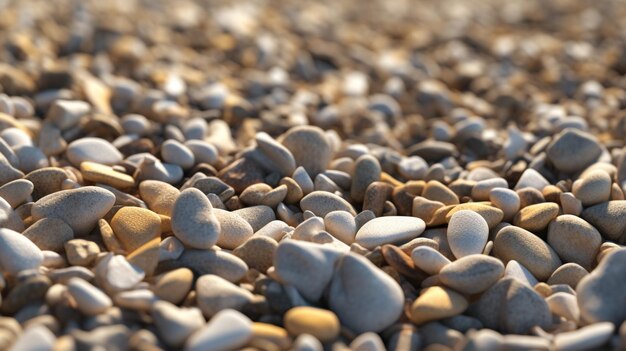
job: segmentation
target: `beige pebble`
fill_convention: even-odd
[[[435,211],[445,206],[442,202],[430,200],[420,196],[416,196],[413,200],[412,212],[412,216],[419,218],[423,220],[428,223],[431,219]]]
[[[72,230],[63,220],[56,218],[44,218],[39,220],[26,229],[22,234],[36,244],[40,249],[44,250],[61,251],[66,242],[74,238],[74,234]]]
[[[80,278],[72,278],[67,282],[68,292],[76,302],[78,309],[83,313],[87,315],[96,315],[103,312],[112,306],[112,300],[103,292],[101,290]]]
[[[562,192],[559,199],[562,207],[563,214],[569,214],[578,216],[582,213],[583,207],[581,201],[574,196],[571,192]]]
[[[523,208],[518,212],[513,221],[513,224],[532,232],[538,232],[544,230],[553,219],[556,218],[559,213],[559,206],[554,203],[542,203],[538,204],[530,205]]]
[[[460,294],[450,289],[434,286],[424,290],[411,306],[411,321],[416,324],[420,325],[430,321],[438,320],[453,316],[459,315],[467,309],[468,305],[468,301]]]
[[[100,183],[112,186],[112,187],[123,190],[127,190],[131,189],[135,186],[135,182],[132,176],[126,174],[115,170],[112,167],[92,162],[81,162],[80,169],[83,179],[95,183]]]
[[[574,295],[563,292],[557,292],[547,297],[546,301],[552,313],[569,320],[576,322],[578,322],[580,317],[580,313],[577,302],[576,296]]]
[[[304,306],[300,307],[295,307],[287,311],[284,317],[284,325],[286,329],[291,335],[296,336],[303,334],[309,334],[315,337],[322,342],[327,342],[335,339],[339,336],[340,328],[340,322],[336,315],[331,311],[313,307]]]
[[[421,195],[429,200],[438,201],[446,205],[450,205],[459,204],[459,200],[457,195],[443,184],[441,182],[434,180],[427,182]]]
[[[82,239],[74,239],[66,242],[64,246],[68,262],[72,265],[83,266],[88,266],[92,264],[96,259],[100,251],[99,247],[95,242]]]
[[[33,183],[28,180],[24,179],[18,179],[13,181],[12,181],[5,184],[0,187],[0,197],[7,201],[11,207],[15,209],[20,205],[28,201],[33,191],[34,187]]]
[[[176,304],[180,303],[188,294],[193,284],[193,274],[191,270],[187,268],[180,268],[164,273],[157,277],[155,279],[154,291],[156,296],[163,300]]]
[[[470,295],[480,293],[486,290],[494,284],[504,273],[504,266],[499,259],[480,254],[475,254],[462,257],[451,263],[443,267],[439,273],[439,278],[443,284],[459,292]]]
[[[511,221],[515,215],[519,211],[520,205],[520,200],[519,196],[515,191],[505,188],[495,188],[490,191],[489,196],[489,201],[493,203],[493,205],[499,208],[503,211],[503,221]]]
[[[425,272],[431,275],[438,274],[446,265],[450,264],[450,260],[449,260],[438,251],[434,248],[427,246],[417,246],[411,253],[411,257],[416,266]]]
[[[548,229],[547,242],[557,253],[564,262],[574,262],[589,270],[593,267],[596,256],[602,242],[602,236],[595,228],[584,220],[574,215],[561,215],[554,219],[549,225]]]
[[[611,178],[607,172],[597,169],[599,170],[594,170],[585,174],[584,178],[577,180],[573,185],[572,192],[576,198],[580,200],[583,206],[588,207],[599,203],[608,201],[610,199],[611,189]]]
[[[557,268],[547,281],[547,284],[551,285],[560,284],[566,284],[575,289],[579,281],[589,273],[586,269],[575,263],[567,263]]]
[[[160,217],[152,211],[146,209],[135,207],[131,207],[127,206],[120,209],[113,217],[111,221],[111,227],[119,241],[121,242],[125,250],[129,252],[133,251],[154,238],[161,235],[161,228]]]
[[[467,210],[475,212],[483,217],[487,223],[489,230],[493,228],[501,222],[504,216],[503,211],[498,208],[489,205],[485,203],[470,203],[472,202],[453,206],[445,215],[445,222],[449,222],[452,217],[456,212],[461,211]],[[439,210],[434,213],[436,217]],[[445,209],[445,207],[440,209],[441,210]]]
[[[139,192],[141,199],[145,201],[149,208],[156,213],[172,217],[171,216],[172,209],[177,198],[180,193],[179,190],[167,183],[154,180],[145,180],[139,184]]]

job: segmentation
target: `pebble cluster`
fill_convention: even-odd
[[[0,350],[29,351],[136,350],[389,351],[626,350],[626,22],[626,10],[619,0],[593,3],[570,0],[551,1],[292,1],[27,1],[3,2],[0,25]]]

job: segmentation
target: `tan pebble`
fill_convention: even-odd
[[[438,251],[439,245],[436,241],[429,238],[423,237],[418,237],[400,246],[400,250],[401,248],[405,253],[410,255],[414,249],[421,246],[425,246],[430,247]]]
[[[276,240],[268,236],[254,236],[238,247],[233,250],[233,254],[241,259],[251,268],[253,268],[261,272],[266,272],[273,264],[274,255],[278,244]]]
[[[422,196],[428,199],[441,202],[447,205],[459,204],[459,199],[457,195],[443,184],[438,181],[434,180],[428,182],[425,187],[422,193]]]
[[[340,330],[340,323],[338,318],[332,311],[306,306],[295,307],[286,312],[284,319],[284,323],[285,327],[290,334],[296,336],[303,334],[308,334],[312,335],[322,342],[332,341],[338,337]]]
[[[540,282],[534,286],[533,289],[542,296],[545,297],[547,297],[551,295],[552,294],[552,290],[551,286],[546,283],[542,282]]]
[[[155,284],[153,289],[157,297],[166,301],[176,304],[180,303],[188,295],[193,283],[193,274],[191,270],[187,268],[180,268],[164,273],[155,278]]]
[[[108,185],[121,190],[128,190],[134,188],[135,182],[132,176],[116,171],[112,167],[92,162],[81,162],[80,168],[83,179],[95,183],[100,183]]]
[[[171,225],[171,217],[159,214],[159,215],[161,222],[161,233],[170,233],[172,232]]]
[[[285,199],[287,195],[288,189],[286,185],[279,185],[279,186],[266,193],[263,197],[261,201],[260,205],[264,205],[269,207],[274,208]]]
[[[72,230],[63,220],[56,218],[43,218],[34,223],[25,230],[22,234],[38,246],[41,250],[61,251],[66,242],[74,238],[74,234]]]
[[[412,322],[419,325],[431,321],[438,320],[458,315],[465,311],[469,305],[467,300],[460,294],[450,289],[435,286],[425,289],[422,293],[413,303],[410,310],[411,318]]]
[[[584,220],[574,215],[561,215],[556,218],[549,224],[547,238],[547,242],[557,253],[564,262],[573,262],[578,264],[588,270],[592,269],[596,255],[602,243],[602,236],[594,227]]]
[[[617,183],[613,183],[611,186],[611,191],[610,200],[624,200],[625,198],[624,193],[620,187]]]
[[[147,242],[127,255],[127,260],[132,264],[140,268],[145,272],[146,276],[150,276],[153,275],[157,267],[159,260],[159,253],[160,249],[159,245],[162,237],[158,236]]]
[[[285,198],[285,202],[289,204],[294,204],[301,200],[304,194],[298,183],[290,177],[285,177],[280,180],[279,185],[285,185],[287,188],[287,194]]]
[[[162,215],[171,216],[172,209],[177,198],[180,193],[180,191],[171,185],[167,183],[155,180],[145,180],[139,184],[139,192],[141,199],[145,201],[149,208],[155,212]]]
[[[551,285],[562,284],[566,284],[575,289],[579,281],[589,273],[586,269],[575,263],[567,263],[557,268],[547,281],[547,284]]]
[[[33,183],[28,180],[24,179],[18,179],[5,184],[0,187],[0,197],[7,201],[11,207],[15,209],[20,205],[26,202],[30,197],[33,191],[34,187]]]
[[[487,223],[489,229],[493,228],[502,221],[504,215],[503,211],[498,208],[491,206],[487,203],[482,202],[480,203],[466,203],[457,205],[448,212],[446,213],[445,218],[446,222],[450,222],[450,220],[454,214],[460,211],[468,210],[475,212],[481,216]]]
[[[125,254],[126,252],[122,246],[122,245],[115,235],[112,228],[106,220],[100,219],[98,222],[99,231],[102,239],[107,249],[112,252],[118,254]]]
[[[570,294],[563,292],[557,292],[547,297],[546,300],[551,312],[559,316],[575,322],[578,322],[580,316],[580,312],[578,306],[577,300],[575,295]]]
[[[120,209],[113,217],[111,221],[111,227],[115,235],[127,251],[132,252],[144,244],[161,234],[161,228],[160,219],[158,215],[151,211],[146,209],[135,207],[129,207],[128,206]]]
[[[532,205],[522,208],[514,218],[513,224],[532,232],[539,232],[545,229],[552,220],[558,216],[559,212],[559,206],[554,203],[543,203]]]
[[[66,242],[64,246],[66,254],[67,259],[70,264],[74,266],[89,266],[95,261],[97,257],[100,252],[100,248],[98,246],[95,242],[82,239],[74,239]]]
[[[542,194],[544,197],[546,201],[555,203],[560,204],[560,195],[563,191],[558,187],[554,185],[547,185],[549,186],[545,186],[542,190]]]
[[[253,184],[249,186],[240,194],[239,199],[245,204],[249,206],[260,205],[262,204],[263,199],[265,195],[272,190],[272,187],[264,183],[256,183],[258,184]]]
[[[271,344],[279,350],[287,350],[291,345],[291,339],[286,329],[272,324],[259,322],[254,322],[252,325],[252,336],[249,342],[250,346],[262,349],[267,347],[268,343]]]
[[[426,224],[430,227],[434,227],[443,225],[447,223],[446,217],[450,211],[456,207],[458,205],[446,205],[448,206],[441,207],[434,211],[428,223]]]
[[[220,233],[216,244],[220,247],[231,250],[245,243],[254,233],[253,229],[247,221],[236,213],[218,209],[212,209],[215,217],[219,223]]]
[[[430,200],[420,196],[417,196],[413,199],[412,216],[420,218],[428,223],[432,217],[436,210],[445,206],[442,202]]]
[[[571,192],[564,192],[560,194],[560,203],[562,207],[563,214],[569,214],[578,216],[582,213],[583,207],[581,201],[574,196]]]
[[[492,202],[494,206],[500,208],[503,212],[503,220],[508,221],[512,220],[515,214],[519,211],[520,205],[520,199],[518,194],[514,191],[509,189],[503,188],[496,188],[491,190],[489,197],[490,202]]]
[[[538,190],[533,188],[528,187],[516,191],[520,199],[520,208],[524,208],[530,205],[537,204],[545,202],[545,198],[544,198],[542,193]]]
[[[572,192],[577,199],[581,200],[581,203],[586,207],[594,205],[599,203],[608,201],[610,199],[611,189],[611,178],[608,173],[602,170],[594,170],[587,173],[584,178],[582,178],[574,182]]]
[[[371,183],[365,191],[365,194],[363,200],[363,210],[369,210],[378,216],[382,215],[384,210],[385,202],[391,198],[394,188],[386,182],[376,181]]]

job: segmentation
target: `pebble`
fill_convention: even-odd
[[[321,342],[310,334],[302,334],[295,339],[293,347],[294,351],[323,351],[323,346]]]
[[[362,226],[358,231],[355,238],[355,242],[369,249],[372,249],[380,245],[405,242],[415,238],[423,232],[426,226],[423,220],[418,218],[399,216],[388,216],[373,219]]]
[[[235,213],[218,209],[213,209],[212,212],[219,223],[220,233],[217,241],[217,245],[225,249],[233,249],[245,243],[253,234],[253,230],[249,223],[245,221],[242,217]]]
[[[514,226],[508,226],[501,229],[497,234],[494,241],[494,255],[505,263],[514,260],[518,262],[528,269],[538,280],[543,281],[547,280],[554,271],[561,265],[561,261],[556,253],[549,245],[536,235],[524,229]]]
[[[381,338],[378,334],[372,332],[368,332],[360,335],[356,338],[350,343],[350,349],[356,351],[386,351],[385,346]]]
[[[33,183],[34,188],[32,192],[32,196],[35,202],[36,201],[45,196],[60,191],[62,188],[62,184],[64,180],[68,179],[68,174],[63,169],[54,167],[47,167],[31,172],[24,176],[24,179]]]
[[[240,310],[248,303],[252,300],[253,296],[250,292],[216,275],[208,274],[198,278],[195,285],[196,293],[196,298],[197,304],[205,317],[210,318],[219,312],[226,309]]]
[[[205,325],[190,336],[185,344],[185,351],[203,351],[207,350],[218,351],[225,351],[242,348],[249,341],[252,336],[252,322],[244,315],[234,310],[226,309],[217,314]]]
[[[614,249],[606,256],[592,272],[581,279],[576,288],[576,293],[581,314],[582,320],[587,323],[596,323],[606,321],[619,325],[626,320],[626,310],[616,307],[621,305],[626,299],[626,288],[624,287],[623,272],[623,268],[626,263],[626,249]]]
[[[181,267],[186,267],[190,269],[197,275],[213,274],[221,277],[231,282],[238,282],[244,277],[248,269],[246,263],[236,256],[221,250],[196,250],[186,249],[176,262]]]
[[[547,202],[549,203],[543,203],[526,206],[517,213],[513,220],[514,225],[525,229],[532,232],[538,232],[544,230],[552,220],[558,216],[559,210],[558,204]]]
[[[233,250],[233,254],[243,260],[247,264],[249,268],[255,269],[263,273],[267,271],[273,264],[275,254],[278,244],[276,240],[268,236],[253,236],[244,243]]]
[[[177,198],[171,212],[171,224],[173,233],[188,247],[200,249],[208,249],[215,245],[219,239],[220,233],[220,224],[208,199],[200,190],[194,188],[190,188],[181,192]]]
[[[501,209],[482,203],[474,203],[470,202],[465,204],[456,205],[446,211],[446,207],[439,209],[441,210],[436,211],[429,225],[434,225],[435,220],[438,219],[436,223],[442,222],[441,224],[447,223],[456,212],[465,210],[469,210],[478,213],[487,223],[489,229],[492,229],[502,221],[504,215]],[[445,217],[441,221],[441,216]]]
[[[558,351],[580,351],[597,349],[601,349],[613,336],[615,326],[611,323],[604,322],[606,323],[598,323],[583,327],[575,331],[560,333],[555,336],[554,341],[554,349]]]
[[[547,297],[546,300],[551,312],[556,315],[562,317],[566,319],[574,322],[578,322],[580,317],[580,313],[577,302],[576,296],[568,293],[562,292],[557,292]]]
[[[393,324],[399,318],[402,311],[404,297],[402,290],[397,282],[376,267],[366,259],[358,255],[348,254],[337,261],[336,269],[329,286],[328,295],[328,302],[332,311],[336,313],[343,325],[358,333],[369,331],[378,332]]]
[[[19,165],[18,169],[23,172],[27,173],[40,168],[47,167],[50,165],[48,160],[45,154],[38,147],[27,145],[21,145],[14,148],[15,153],[19,159]]]
[[[113,305],[111,299],[106,294],[96,287],[85,281],[80,278],[71,278],[67,283],[68,292],[75,301],[79,310],[86,315],[96,315],[102,313]]]
[[[602,243],[602,236],[595,228],[584,220],[574,215],[561,215],[554,219],[549,225],[547,239],[548,243],[557,253],[563,262],[575,262],[588,270],[592,268],[597,254]]]
[[[411,321],[418,325],[428,322],[442,319],[458,315],[464,312],[468,306],[468,301],[460,294],[451,289],[436,286],[425,289],[413,303],[410,310]]]
[[[413,200],[412,207],[412,216],[419,218],[423,220],[427,223],[430,222],[435,212],[446,205],[438,201],[433,201],[420,196],[416,196]]]
[[[564,192],[559,195],[559,202],[561,205],[563,214],[569,214],[579,216],[583,210],[582,202],[578,199],[570,192]]]
[[[109,191],[98,187],[90,186],[86,186],[77,189],[69,190],[62,190],[48,195],[41,198],[32,206],[31,213],[34,220],[39,220],[45,218],[57,218],[62,220],[71,227],[77,237],[83,236],[90,232],[96,225],[99,219],[103,217],[111,209],[115,202],[115,195]]]
[[[555,136],[553,141],[548,146],[546,150],[546,154],[549,161],[560,171],[567,173],[573,173],[582,170],[596,161],[600,157],[602,150],[599,144],[592,135],[582,131],[567,128]]]
[[[411,257],[413,261],[418,268],[431,275],[435,275],[439,273],[446,265],[450,264],[450,260],[447,258],[434,248],[427,246],[417,246],[411,253]]]
[[[455,193],[440,182],[435,180],[431,180],[425,186],[421,195],[429,200],[438,201],[446,205],[452,205],[459,204],[459,198]]]
[[[586,208],[582,213],[581,217],[593,226],[602,234],[604,238],[614,241],[621,240],[623,234],[626,230],[626,222],[622,220],[626,214],[626,200],[617,200],[602,203]]]
[[[274,212],[270,207],[263,205],[257,205],[259,206],[254,206],[242,208],[234,211],[233,212],[241,217],[249,223],[253,230],[255,232],[259,230],[272,221],[276,220],[276,216]]]
[[[215,165],[218,160],[219,154],[217,148],[211,144],[207,142],[200,140],[187,140],[184,144],[193,154],[196,163],[206,163],[211,165]]]
[[[153,239],[160,236],[161,232],[161,220],[159,216],[152,211],[142,208],[126,206],[119,209],[113,217],[110,224],[117,238],[122,245],[128,252],[132,252]]]
[[[122,190],[130,190],[135,186],[135,182],[132,176],[126,174],[115,170],[112,167],[92,162],[86,161],[81,163],[80,169],[83,179],[94,183],[99,183],[112,186],[113,187]]]
[[[370,155],[363,155],[356,160],[355,167],[350,190],[350,194],[352,199],[357,202],[363,202],[366,190],[371,183],[380,180],[381,172],[381,167],[378,160],[374,157]]]
[[[506,265],[504,273],[504,277],[511,277],[518,280],[520,282],[525,284],[530,287],[534,287],[535,285],[539,283],[538,281],[529,270],[518,262],[514,260],[510,260]],[[556,272],[561,268],[559,267],[555,272]]]
[[[585,174],[584,178],[577,180],[573,185],[572,192],[577,199],[579,199],[584,207],[590,206],[610,200],[611,190],[611,178],[607,172],[597,169],[599,170],[593,170]]]
[[[18,179],[13,181],[12,181],[5,184],[0,187],[0,197],[7,201],[12,208],[16,208],[27,201],[32,193],[35,186],[29,181],[25,179]]]
[[[161,154],[163,161],[180,166],[182,169],[187,170],[193,167],[195,163],[195,159],[194,154],[188,147],[178,141],[173,139],[169,139],[162,143],[161,148]]]
[[[173,304],[178,304],[188,295],[193,283],[193,272],[187,268],[179,268],[167,272],[155,278],[155,283],[153,289],[158,298]]]
[[[442,268],[439,273],[439,279],[442,283],[460,293],[471,295],[480,293],[486,290],[494,284],[503,276],[505,268],[501,261],[496,258],[480,254],[475,254],[462,257]]]
[[[541,191],[542,189],[551,184],[545,179],[546,178],[534,169],[528,167],[522,174],[516,184],[513,190],[519,190],[529,188],[535,189]]]
[[[272,324],[258,322],[254,322],[252,328],[253,335],[249,342],[249,346],[261,348],[265,345],[276,347],[281,350],[291,348],[292,341],[288,333],[284,328],[276,326]]]
[[[145,276],[144,272],[129,263],[123,255],[114,255],[109,253],[99,260],[96,265],[94,271],[98,285],[108,292],[117,292],[132,289],[143,280]]]
[[[520,200],[519,196],[515,191],[505,188],[495,188],[490,191],[489,196],[489,201],[495,206],[502,210],[504,215],[503,220],[506,221],[512,221],[515,214],[519,211],[520,207]]]
[[[89,161],[106,165],[114,165],[120,163],[124,156],[110,143],[104,139],[92,137],[87,137],[85,138],[78,139],[68,144],[66,151],[67,157],[74,166],[79,167],[82,162]]]
[[[323,218],[329,213],[333,211],[345,211],[355,216],[357,215],[353,207],[347,201],[332,193],[321,191],[313,191],[301,199],[300,206],[303,211],[312,211],[315,215]]]
[[[489,228],[485,219],[479,214],[470,210],[461,210],[453,214],[449,221],[447,229],[447,237],[449,245],[455,257],[460,258],[470,255],[482,253],[488,239],[489,233]]]
[[[302,334],[309,334],[323,342],[328,342],[334,340],[339,336],[340,330],[340,322],[336,315],[331,311],[313,307],[302,306],[290,309],[284,316],[284,325],[287,331],[292,335],[296,337]]]
[[[184,345],[185,341],[196,331],[204,326],[205,321],[199,309],[195,307],[185,308],[180,308],[169,302],[163,301],[156,301],[153,306],[151,313],[156,328],[167,345],[174,348],[179,348]]]
[[[472,187],[471,196],[475,201],[484,201],[489,200],[490,194],[492,190],[497,189],[508,189],[508,182],[503,178],[497,177],[479,181]]]
[[[277,140],[290,151],[294,158],[297,166],[302,166],[311,177],[314,177],[321,172],[325,171],[332,158],[333,154],[331,146],[322,129],[312,126],[301,126],[292,128]]]
[[[562,284],[566,284],[575,289],[582,278],[589,274],[587,270],[581,266],[575,263],[566,263],[559,267],[550,277],[547,281],[548,285]]]
[[[311,193],[314,189],[314,185],[313,181],[311,177],[307,172],[303,166],[297,167],[292,176],[292,178],[299,186],[305,195]]]
[[[16,275],[23,271],[31,269],[37,269],[43,262],[44,257],[40,249],[30,240],[19,233],[7,228],[0,228],[0,267],[2,271],[12,275]]]
[[[265,132],[260,132],[256,134],[255,140],[259,148],[272,162],[274,166],[282,176],[291,176],[296,168],[296,161],[290,150],[275,140]]]
[[[9,350],[14,351],[24,350],[49,351],[54,350],[55,346],[56,336],[45,325],[35,325],[25,329],[21,335],[15,340],[15,342]]]
[[[74,234],[72,230],[63,220],[55,218],[43,218],[34,223],[21,234],[23,235],[35,244],[42,250],[62,251],[63,247],[66,242],[74,238]]]
[[[326,230],[332,235],[343,242],[349,245],[355,242],[355,237],[357,232],[357,228],[355,218],[351,213],[344,211],[333,211],[324,216],[324,225]]]

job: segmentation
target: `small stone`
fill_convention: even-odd
[[[626,264],[626,249],[614,249],[606,256],[592,272],[580,280],[576,288],[578,303],[581,313],[582,320],[587,323],[596,323],[604,321],[611,322],[616,325],[621,325],[626,319],[626,310],[622,308],[616,308],[616,306],[622,306],[624,301],[626,301],[626,288],[623,284],[626,282],[623,278],[623,268]]]
[[[55,218],[44,218],[39,220],[26,229],[22,234],[33,242],[42,250],[61,251],[65,243],[73,238],[74,236],[72,229],[62,220]]]
[[[44,351],[53,350],[55,347],[56,336],[44,325],[35,325],[25,329],[23,333],[15,340],[15,342],[10,349],[11,351],[26,350],[39,350]]]
[[[468,301],[460,294],[450,289],[434,286],[424,290],[411,306],[411,321],[418,325],[428,322],[458,315],[462,313],[468,306]]]
[[[121,190],[127,190],[131,189],[135,186],[135,182],[132,176],[121,172],[115,171],[112,167],[92,162],[81,162],[80,168],[83,179],[91,182],[105,184]]]
[[[578,264],[588,270],[592,269],[594,262],[602,241],[602,236],[595,228],[584,220],[574,215],[561,215],[554,219],[549,225],[547,239],[548,244],[553,248],[564,262],[573,262]]]
[[[355,240],[357,230],[354,216],[350,213],[345,211],[333,211],[324,216],[324,225],[326,230],[332,235],[346,244],[352,244]]]
[[[158,301],[154,303],[151,314],[153,318],[156,328],[159,332],[161,337],[168,346],[176,348],[182,346],[189,337],[206,323],[199,309],[194,307],[188,308],[180,308],[166,301]]]
[[[484,201],[489,200],[490,194],[491,191],[498,188],[501,189],[508,189],[508,182],[503,178],[497,177],[478,181],[472,188],[471,197],[476,201]]]
[[[47,167],[50,165],[46,155],[37,147],[29,145],[21,145],[14,148],[15,153],[19,159],[19,165],[18,169],[23,172],[28,173],[37,169]]]
[[[64,247],[66,254],[67,259],[70,264],[76,266],[89,266],[93,263],[100,252],[100,250],[98,246],[95,242],[81,239],[75,239],[67,241],[64,245]]]
[[[117,211],[111,221],[111,226],[116,236],[123,246],[128,252],[132,252],[144,244],[155,238],[160,236],[161,232],[161,221],[159,216],[153,212],[143,208],[126,206]]]
[[[212,212],[219,223],[220,231],[219,237],[217,241],[217,245],[223,248],[232,250],[246,242],[253,234],[253,230],[249,223],[236,213],[218,209],[213,209]]]
[[[420,196],[416,196],[413,200],[412,209],[412,216],[419,218],[423,220],[428,223],[432,218],[435,212],[446,205],[438,201],[433,201]]]
[[[149,208],[156,213],[172,217],[171,216],[172,209],[176,200],[180,193],[179,190],[167,183],[154,180],[145,180],[139,184],[139,192],[141,199],[145,201]]]
[[[411,156],[402,158],[398,165],[398,172],[404,177],[410,180],[424,179],[428,168],[428,165],[424,159],[418,156]]]
[[[193,167],[195,163],[195,158],[193,153],[188,147],[181,143],[173,139],[167,139],[161,146],[161,154],[163,161],[171,164],[175,164],[179,166],[185,170],[189,169]]]
[[[546,300],[551,312],[556,315],[572,321],[577,323],[580,317],[580,313],[577,302],[576,296],[568,293],[562,292],[557,292],[547,297]]]
[[[504,214],[503,221],[511,221],[515,215],[519,211],[520,205],[520,200],[519,196],[515,191],[505,188],[495,188],[490,191],[489,196],[489,201],[502,210]]]
[[[543,203],[526,206],[520,210],[514,218],[513,224],[532,232],[538,232],[544,230],[552,220],[558,216],[559,210],[558,204],[546,202],[548,203]]]
[[[504,273],[504,277],[510,277],[515,279],[522,283],[526,284],[527,286],[532,287],[539,283],[537,280],[529,270],[518,262],[514,260],[510,260],[506,265]]]
[[[507,263],[511,260],[515,260],[528,269],[535,277],[541,281],[547,280],[554,271],[561,265],[561,261],[556,253],[551,247],[540,238],[534,234],[521,228],[513,226],[508,226],[503,228],[498,232],[494,241],[494,255]]]
[[[291,335],[296,336],[303,334],[309,334],[315,337],[322,342],[328,342],[334,340],[339,336],[340,328],[339,318],[331,311],[307,306],[301,307],[295,307],[286,312],[284,319],[284,326]]]
[[[380,180],[381,172],[381,167],[377,159],[370,155],[363,155],[356,160],[354,173],[350,190],[350,194],[352,199],[357,202],[362,202],[367,188],[373,182]]]
[[[406,278],[409,281],[415,284],[418,284],[427,278],[427,274],[418,269],[410,256],[401,249],[393,245],[382,245],[381,251],[384,261],[399,274]]]
[[[253,230],[255,232],[259,230],[266,225],[272,221],[276,220],[276,216],[273,209],[267,206],[264,205],[254,206],[242,208],[232,212],[240,216],[249,223]]]
[[[302,198],[300,206],[303,211],[312,211],[315,215],[323,218],[329,213],[333,211],[345,211],[355,216],[356,213],[353,207],[345,200],[335,194],[323,191],[314,191]]]
[[[289,149],[279,143],[266,133],[260,132],[256,134],[255,139],[260,150],[270,159],[277,170],[282,176],[291,176],[296,168],[296,161]]]
[[[238,349],[246,345],[252,336],[252,322],[244,315],[236,311],[227,309],[220,312],[213,317],[205,326],[198,330],[190,336],[185,345],[185,351],[203,351],[207,350],[220,351],[225,351]]]
[[[281,350],[287,349],[292,345],[291,339],[288,333],[284,328],[267,323],[254,322],[252,328],[253,336],[249,343],[250,346],[260,348],[264,345],[271,345]]]
[[[249,268],[252,268],[264,273],[272,266],[275,254],[278,244],[276,240],[268,236],[253,236],[240,246],[233,250],[233,254],[243,260],[247,264]]]
[[[33,183],[34,188],[32,192],[33,199],[36,201],[45,196],[60,191],[62,188],[62,184],[64,180],[68,179],[68,174],[63,169],[54,167],[47,167],[29,173],[23,178]]]
[[[546,178],[534,169],[528,168],[523,172],[514,188],[515,191],[527,188],[532,188],[540,191],[546,186],[551,184],[545,179]]]
[[[196,300],[199,307],[205,317],[209,318],[224,309],[230,309],[239,310],[252,300],[253,296],[250,292],[218,276],[209,274],[200,277],[196,282]]]
[[[355,238],[355,242],[369,249],[372,249],[380,245],[405,242],[415,238],[421,234],[426,227],[424,221],[418,218],[401,216],[387,216],[373,219],[362,226],[358,231]]]
[[[575,289],[582,278],[583,278],[590,273],[587,270],[581,266],[575,263],[566,263],[558,268],[550,277],[547,281],[547,284],[551,285],[562,284],[566,284]]]
[[[610,199],[611,189],[611,178],[608,173],[599,169],[586,173],[584,177],[574,182],[572,192],[576,198],[580,200],[583,206],[588,207],[600,203],[608,201]]]
[[[222,250],[215,251],[213,250],[196,250],[186,249],[176,262],[183,267],[187,267],[193,271],[197,275],[213,274],[221,277],[231,282],[238,282],[243,278],[248,270],[246,263],[236,256]]]
[[[337,262],[336,269],[329,286],[328,295],[328,302],[331,309],[336,313],[343,325],[358,333],[369,331],[378,332],[396,322],[402,312],[404,298],[402,290],[395,280],[380,270],[364,257],[353,254],[347,254]]]
[[[586,208],[582,213],[582,218],[598,229],[603,236],[607,239],[614,241],[622,240],[623,235],[626,231],[626,223],[623,219],[626,214],[626,200],[617,200],[602,203]]]
[[[314,177],[325,170],[332,158],[333,152],[331,146],[322,129],[312,126],[299,126],[290,129],[277,140],[290,151],[298,166],[302,166],[311,177]]]
[[[217,148],[211,144],[202,140],[187,140],[184,145],[191,150],[195,159],[196,163],[206,163],[214,166],[218,159],[219,155]]]
[[[428,246],[418,246],[412,251],[411,256],[416,266],[425,272],[431,275],[435,275],[439,273],[446,265],[450,264],[450,260],[440,253],[440,252],[433,248]]]
[[[561,205],[563,214],[569,214],[579,216],[583,210],[582,202],[575,197],[572,193],[568,192],[560,193],[559,201]]]
[[[568,128],[555,136],[553,141],[548,146],[546,150],[548,160],[560,171],[567,173],[573,173],[582,170],[596,161],[600,156],[602,152],[602,148],[592,135],[578,130]]]
[[[88,114],[91,108],[89,104],[83,101],[75,100],[55,100],[50,106],[47,112],[45,120],[52,123],[61,130],[65,130],[74,126],[79,122],[80,118]]]
[[[193,283],[193,272],[187,268],[179,268],[165,273],[155,278],[154,291],[156,296],[161,299],[176,304],[180,303],[188,295]]]
[[[506,350],[521,350],[546,351],[550,351],[550,342],[547,338],[538,336],[520,335],[505,335],[502,340],[501,349]]]
[[[109,254],[99,260],[95,267],[94,271],[98,285],[110,293],[128,290],[135,287],[140,282],[144,279],[145,275],[143,271],[129,263],[124,256]]]
[[[483,217],[475,212],[468,210],[463,210],[457,212],[452,215],[448,224],[447,233],[448,242],[451,249],[455,256],[459,258],[470,255],[482,253],[489,235],[489,228],[487,223]]]
[[[103,139],[91,137],[87,137],[85,138],[77,139],[69,144],[66,151],[67,157],[74,166],[79,167],[82,162],[89,161],[107,165],[114,165],[120,163],[124,156],[119,152],[117,148],[107,141]]]
[[[13,181],[12,181],[5,184],[0,187],[0,197],[7,201],[12,208],[16,208],[27,201],[32,193],[35,186],[29,181],[25,179],[18,179]]]
[[[560,333],[555,336],[554,341],[554,351],[578,351],[600,349],[610,341],[613,336],[615,325],[606,322],[604,323],[597,323],[592,325],[586,326],[574,331]]]
[[[430,225],[435,225],[434,222],[439,223],[443,224],[449,222],[453,215],[457,212],[467,210],[475,212],[484,218],[489,228],[492,229],[499,224],[500,224],[504,216],[503,211],[498,208],[482,203],[469,202],[454,206],[450,208],[444,207],[434,213],[433,218],[429,224]]]
[[[104,292],[80,278],[72,278],[67,282],[68,292],[76,302],[78,308],[83,314],[90,315],[96,315],[103,312],[112,306],[112,301]]]
[[[439,274],[440,281],[447,286],[459,292],[470,295],[480,293],[488,289],[500,279],[504,272],[504,266],[500,260],[489,256],[478,254],[462,257],[442,268]]]
[[[180,193],[172,209],[172,229],[177,238],[189,247],[201,249],[207,249],[216,244],[219,238],[220,230],[220,224],[214,213],[212,205],[204,194],[200,190],[193,188],[189,188]]]
[[[371,332],[367,332],[360,335],[356,338],[350,343],[350,349],[356,351],[386,351],[385,346],[381,338],[378,334]]]
[[[0,228],[0,269],[4,272],[15,275],[25,270],[36,269],[43,263],[43,255],[40,249],[32,242],[21,234],[10,229],[6,228]]]
[[[77,189],[69,190],[61,190],[41,198],[33,206],[31,210],[31,214],[34,220],[39,220],[43,218],[58,218],[62,220],[71,227],[74,232],[75,236],[83,236],[90,232],[96,225],[98,221],[111,209],[115,202],[115,195],[109,191],[102,188],[91,186],[86,186]]]
[[[452,205],[459,204],[459,200],[457,195],[443,184],[435,180],[430,180],[426,185],[421,195],[422,196],[428,199],[441,202],[446,205]]]
[[[150,240],[128,254],[126,258],[131,264],[139,268],[148,276],[152,276],[156,270],[159,261],[161,236],[157,236]]]

